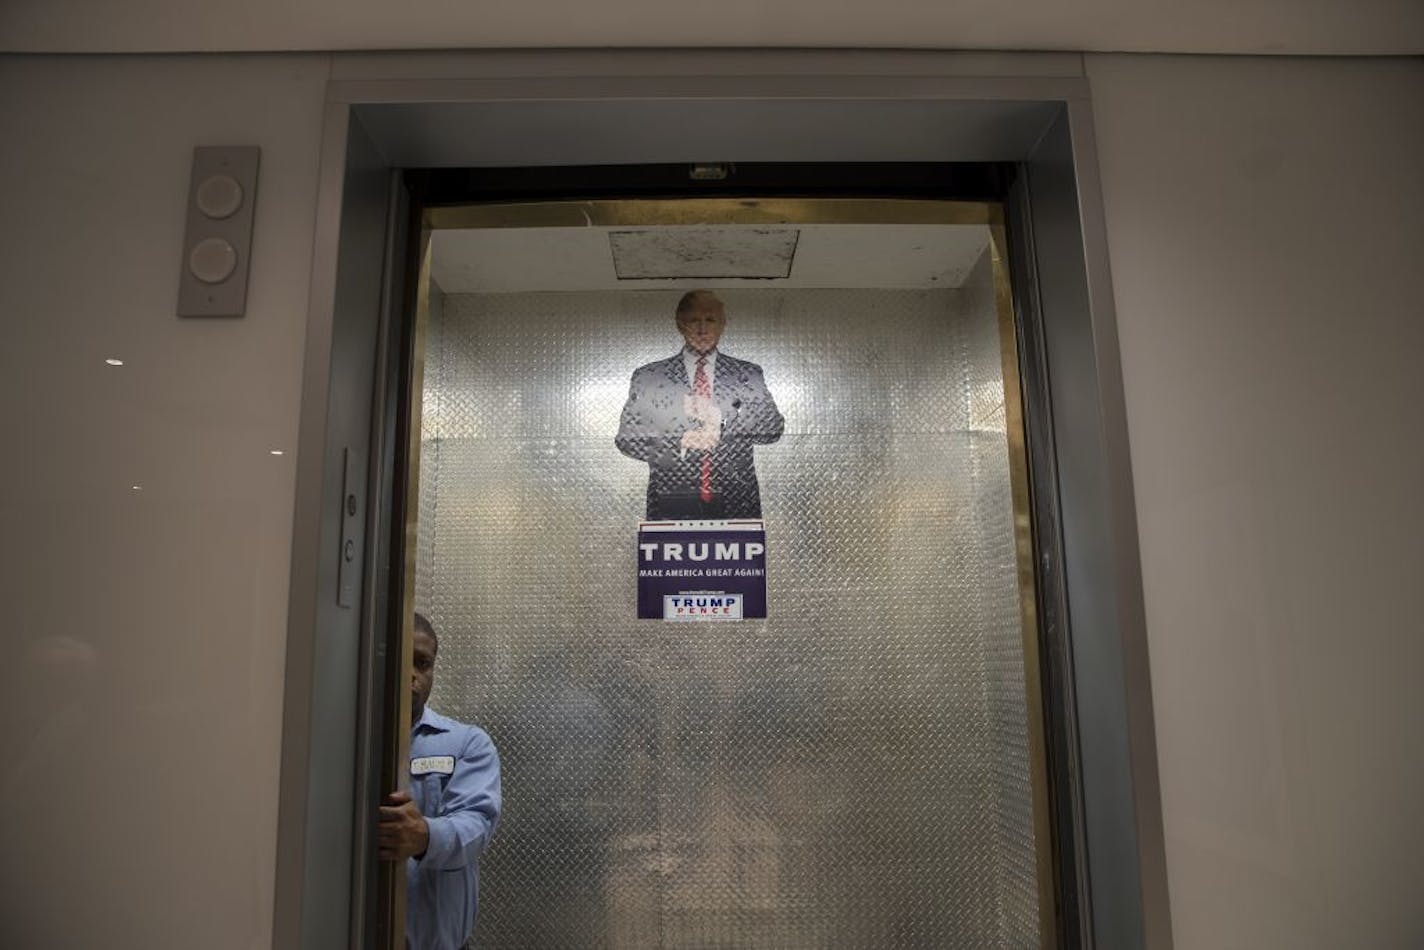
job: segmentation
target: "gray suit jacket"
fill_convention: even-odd
[[[702,517],[757,518],[761,516],[759,489],[753,461],[753,445],[775,442],[783,432],[784,420],[764,382],[762,369],[756,364],[731,357],[718,350],[713,385],[714,400],[723,415],[720,443],[711,451],[713,505],[701,505],[699,495],[702,451],[681,452],[681,435],[699,424],[685,413],[684,398],[691,390],[682,351],[670,358],[643,365],[634,372],[615,443],[624,455],[648,463],[647,518],[652,521]]]

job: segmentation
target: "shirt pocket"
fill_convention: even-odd
[[[413,784],[418,787],[422,814],[428,817],[442,817],[445,811],[444,793],[452,775],[432,772],[419,776],[413,776]]]

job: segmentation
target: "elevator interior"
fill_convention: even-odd
[[[435,705],[446,714],[485,726],[502,750],[506,806],[500,833],[482,865],[479,946],[752,947],[1052,946],[1055,942],[1025,460],[1014,327],[1000,208],[985,204],[925,201],[690,200],[452,207],[433,211],[424,319],[414,604],[442,633]],[[678,350],[672,310],[686,289],[716,291],[729,316],[720,352],[757,362],[787,421],[781,439],[756,451],[769,544],[768,619],[728,624],[672,624],[636,619],[632,546],[643,507],[644,468],[612,445],[632,369]]]

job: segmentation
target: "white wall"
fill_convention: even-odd
[[[326,57],[51,58],[0,59],[0,205],[5,209],[0,274],[0,527],[0,600],[7,616],[0,642],[0,777],[7,802],[0,859],[0,945],[11,947],[260,947],[270,944],[283,674],[296,438]],[[191,149],[203,144],[251,144],[263,147],[248,312],[242,320],[180,321],[174,316]]]
[[[1424,572],[1424,438],[1424,315],[1419,279],[1424,237],[1424,61],[1324,61],[1092,56],[1087,61],[1096,118],[1138,506],[1173,920],[1177,949],[1424,947],[1424,824],[1418,813],[1424,798],[1424,629],[1417,594]]]

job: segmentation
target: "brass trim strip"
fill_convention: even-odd
[[[568,201],[466,205],[425,209],[424,224],[434,230],[493,228],[694,226],[852,224],[991,225],[1002,220],[1002,209],[990,203],[915,199],[765,198],[693,198]]]
[[[429,321],[432,251],[431,230],[423,226],[420,236],[420,259],[411,360],[408,424],[408,467],[406,491],[400,644],[398,662],[400,684],[410,684],[412,672],[413,621],[415,608],[421,446],[426,338]],[[411,709],[410,688],[396,689],[397,727],[390,750],[393,755],[393,775],[387,776],[387,786],[409,790],[408,764],[410,755]],[[397,873],[393,873],[390,909],[391,948],[405,947],[406,879],[402,865],[396,864]]]
[[[1038,612],[1036,588],[1036,563],[1022,386],[1006,234],[1002,206],[995,206],[997,220],[990,226],[995,304],[998,317],[1005,401],[1005,414],[1021,612],[1024,681],[1039,901],[1040,947],[1057,946],[1057,909],[1050,800],[1047,771],[1047,755],[1039,647]]]

